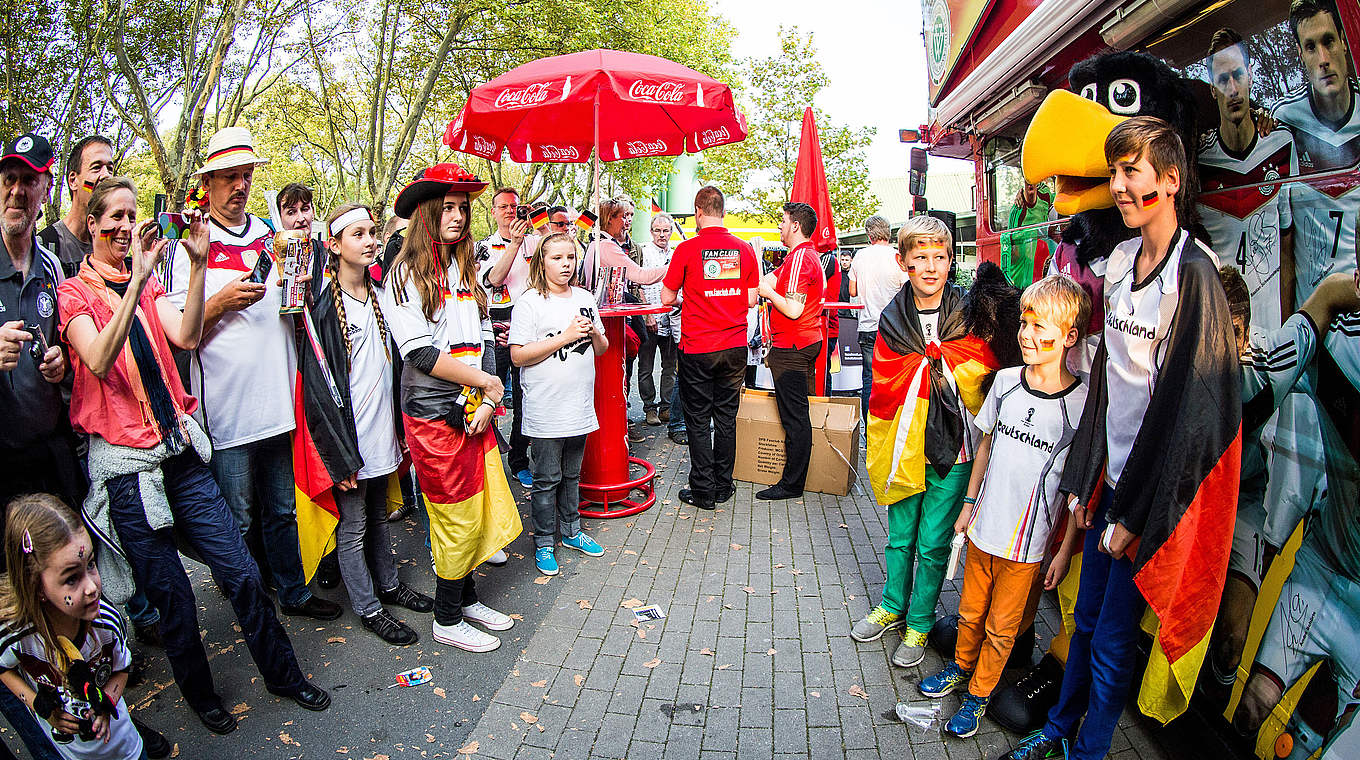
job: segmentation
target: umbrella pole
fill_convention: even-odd
[[[593,105],[594,139],[595,146],[594,155],[593,177],[594,191],[593,204],[597,219],[600,212],[600,186],[601,182],[600,165],[600,149],[599,98],[599,93],[597,89]]]

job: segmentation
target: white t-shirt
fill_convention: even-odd
[[[50,661],[47,650],[33,626],[0,625],[0,670],[12,670],[18,673],[30,687],[36,688],[39,683],[59,687],[63,709],[69,712],[83,709],[78,705],[88,705],[61,685],[65,679]],[[113,673],[127,670],[131,664],[124,623],[117,609],[101,599],[99,615],[89,624],[82,640],[76,643],[83,657],[90,665],[96,684],[103,688]],[[82,741],[77,735],[71,743],[52,745],[62,757],[71,760],[139,760],[143,743],[131,720],[126,701],[117,704],[118,717],[110,720],[108,744],[98,740]],[[47,731],[51,730],[45,718],[39,717],[39,724]]]
[[[1208,255],[1213,255],[1183,230],[1177,230],[1176,237],[1158,268],[1142,283],[1135,283],[1135,261],[1142,245],[1141,236],[1116,244],[1108,262],[1104,288],[1105,308],[1104,339],[1107,353],[1106,376],[1108,398],[1106,423],[1107,457],[1106,482],[1113,485],[1117,484],[1144,419],[1158,377],[1174,315],[1179,302],[1178,278],[1183,249],[1188,245],[1197,245]]]
[[[524,435],[535,438],[563,438],[591,433],[599,427],[594,408],[594,351],[588,337],[571,346],[565,347],[537,363],[520,369],[520,380],[523,393],[522,428]],[[583,289],[572,287],[569,296],[544,296],[532,289],[522,294],[514,309],[508,339],[510,345],[524,346],[562,333],[576,316],[588,316],[603,335],[604,330],[593,295]]]
[[[1064,390],[1051,395],[1030,389],[1022,367],[1010,367],[997,372],[992,387],[974,422],[981,432],[992,436],[990,459],[978,496],[976,508],[968,529],[968,538],[985,552],[1015,562],[1029,563],[1042,561],[1058,516],[1064,511],[1057,492],[1070,446],[1079,423],[1087,395],[1087,387],[1078,380]]]
[[[359,450],[363,465],[356,477],[363,479],[379,477],[395,471],[400,463],[401,456],[397,440],[393,393],[393,366],[387,343],[381,335],[373,307],[373,299],[358,300],[342,289],[350,347],[350,367],[349,380],[351,404],[354,414]],[[375,295],[380,299],[381,288],[375,288]],[[333,281],[330,287],[339,287]]]
[[[918,311],[918,317],[921,325],[923,337],[927,343],[940,343],[938,326],[939,314],[939,306],[935,309],[927,311]]]
[[[279,316],[283,290],[277,286],[277,260],[266,281],[264,298],[242,310],[224,313],[213,328],[205,332],[196,351],[191,353],[190,393],[198,398],[207,430],[216,449],[228,448],[258,441],[295,429],[293,394],[296,366],[292,316]],[[240,235],[211,219],[209,223],[210,245],[205,282],[205,298],[210,298],[228,284],[249,274],[263,251],[273,255],[273,232],[264,221],[250,214]],[[185,306],[191,270],[187,252],[180,246],[175,246],[168,277],[167,297],[182,310]]]
[[[476,252],[479,268],[479,281],[488,294],[488,309],[509,309],[528,286],[528,262],[534,251],[540,236],[531,234],[525,237],[520,246],[519,254],[511,264],[502,285],[498,287],[492,286],[487,278],[490,271],[502,258],[507,252],[508,242],[496,231],[489,236],[476,244]]]
[[[906,275],[897,262],[897,249],[886,243],[876,243],[861,250],[854,256],[850,269],[850,277],[855,282],[857,295],[853,299],[865,307],[858,312],[858,332],[877,332],[879,316],[888,303],[896,296],[907,281]]]

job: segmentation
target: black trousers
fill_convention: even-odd
[[[812,447],[812,438],[808,398],[810,389],[814,387],[814,369],[820,346],[815,344],[800,349],[784,348],[772,348],[766,358],[773,377],[777,409],[785,434],[786,462],[778,485],[801,493],[805,485]]]
[[[497,372],[505,387],[506,391],[512,395],[512,402],[509,409],[512,419],[508,465],[512,477],[522,470],[529,469],[528,446],[530,441],[522,432],[522,395],[520,383],[520,369],[511,362],[509,346],[497,345],[495,349]]]
[[[679,360],[679,377],[681,398],[684,408],[691,460],[689,480],[691,490],[697,498],[712,499],[733,488],[732,476],[735,463],[736,439],[736,420],[746,365],[746,348],[740,347],[705,353],[681,352]]]

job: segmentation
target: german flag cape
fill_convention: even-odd
[[[1205,655],[1225,580],[1238,498],[1241,449],[1241,381],[1231,319],[1215,265],[1203,247],[1181,231],[1181,261],[1177,278],[1179,299],[1163,299],[1163,308],[1174,311],[1164,356],[1144,420],[1115,491],[1107,520],[1120,523],[1140,537],[1134,547],[1134,581],[1160,622],[1139,697],[1140,710],[1164,723],[1184,712]],[[1078,496],[1091,510],[1097,507],[1106,464],[1107,354],[1103,338],[1093,364],[1086,407],[1068,458],[1060,490]]]
[[[873,382],[869,403],[866,457],[872,487],[878,504],[889,505],[925,490],[927,462],[943,476],[957,459],[964,435],[961,404],[975,414],[985,398],[984,379],[1000,364],[986,341],[968,329],[963,290],[956,285],[947,286],[942,298],[938,327],[941,343],[926,344],[909,282],[882,311],[873,358]]]

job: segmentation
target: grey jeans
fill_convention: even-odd
[[[560,521],[562,537],[574,537],[580,531],[579,494],[580,473],[585,450],[586,434],[567,438],[532,438],[530,448],[531,470],[533,478],[531,505],[535,547],[553,547],[555,537]]]
[[[356,488],[349,491],[333,490],[340,516],[337,532],[337,557],[341,575],[356,613],[362,617],[375,613],[382,607],[374,589],[386,592],[398,587],[398,578],[386,516],[388,475],[375,478],[359,480]]]

